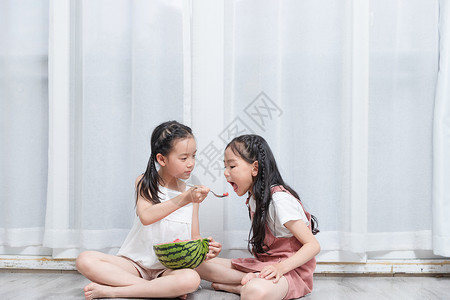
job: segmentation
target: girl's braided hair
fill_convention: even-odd
[[[156,165],[157,161],[156,156],[159,153],[166,156],[171,152],[175,141],[179,139],[183,139],[193,137],[191,128],[176,121],[167,121],[157,126],[154,130],[151,137],[151,153],[146,170],[138,183],[136,193],[136,204],[139,195],[148,201],[156,204],[161,202],[158,193],[160,192],[159,188],[159,184],[163,184],[162,179],[159,174]]]
[[[242,135],[235,138],[227,145],[226,149],[230,148],[235,154],[239,156],[247,162],[251,164],[258,161],[258,173],[253,179],[253,185],[251,193],[256,201],[256,206],[249,235],[249,240],[248,247],[249,251],[257,255],[263,253],[267,253],[267,247],[264,243],[269,206],[272,201],[271,186],[281,185],[296,198],[300,199],[296,192],[284,182],[279,171],[273,154],[267,142],[259,135],[250,134],[248,135]],[[313,234],[317,234],[319,231],[317,227],[318,223],[316,217],[311,214],[311,227]]]

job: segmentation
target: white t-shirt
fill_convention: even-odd
[[[303,220],[307,226],[309,224],[308,220],[303,210],[301,205],[297,199],[291,195],[285,192],[275,192],[272,196],[272,201],[269,207],[268,226],[276,238],[277,237],[291,237],[294,235],[283,225],[287,222],[293,220]],[[255,211],[256,203],[253,197],[249,201],[250,210]]]
[[[153,269],[162,269],[166,268],[158,261],[153,249],[153,245],[156,244],[171,242],[176,239],[184,240],[191,239],[191,230],[193,207],[192,203],[180,208],[159,221],[149,225],[145,226],[141,223],[140,218],[136,216],[133,225],[117,255],[127,257],[142,266]],[[160,186],[160,192],[161,203],[182,194],[180,192],[168,189]]]

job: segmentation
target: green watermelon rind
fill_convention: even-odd
[[[194,268],[198,267],[206,258],[206,254],[208,253],[209,249],[208,247],[209,243],[208,239],[203,239],[186,241],[162,244],[153,246],[154,251],[160,262],[166,267],[171,269]]]

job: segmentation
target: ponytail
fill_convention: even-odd
[[[156,158],[157,154],[161,154],[167,156],[172,150],[175,141],[179,139],[185,139],[193,136],[191,128],[176,121],[167,121],[157,126],[154,130],[151,137],[151,154],[147,164],[147,168],[137,185],[136,192],[136,205],[137,203],[137,199],[141,196],[146,200],[156,204],[161,202],[159,194],[160,192],[159,185],[164,184],[163,180],[160,176],[156,167],[157,160]]]

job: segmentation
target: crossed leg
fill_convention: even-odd
[[[285,277],[281,277],[278,283],[258,277],[258,273],[246,273],[235,269],[232,265],[230,259],[215,258],[204,262],[196,269],[202,279],[212,282],[212,287],[217,290],[221,290],[241,295],[241,299],[245,300],[272,299],[283,299],[288,291],[288,283]]]
[[[225,259],[217,257],[210,260],[203,262],[196,270],[202,279],[212,282],[212,287],[217,290],[221,290],[237,294],[239,294],[242,287],[241,282],[242,278],[247,274],[237,270],[232,266],[230,259]]]
[[[129,297],[133,298],[154,297],[164,297],[166,298],[181,297],[185,298],[187,294],[196,290],[200,283],[200,277],[195,271],[190,269],[172,270],[166,270],[161,277],[148,281],[140,277],[139,273],[131,262],[125,258],[94,251],[85,251],[77,258],[76,265],[79,272],[92,281],[84,289],[86,299],[103,298],[120,297],[124,298]]]
[[[248,282],[243,285],[241,291],[241,300],[261,300],[270,299],[279,300],[284,299],[288,291],[288,284],[287,280],[283,275],[277,283],[275,283],[271,280],[267,280],[263,278],[260,278],[256,276],[251,276]],[[250,274],[255,274],[254,272]]]

